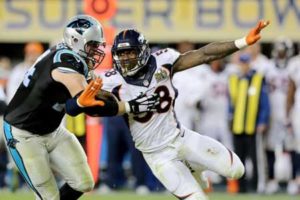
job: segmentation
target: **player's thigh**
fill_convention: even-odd
[[[201,135],[197,133],[190,130],[185,130],[184,138],[180,137],[179,140],[182,143],[181,148],[181,152],[183,153],[183,157],[197,170],[197,168],[204,169],[208,169],[213,171],[221,175],[231,178],[238,178],[242,176],[244,172],[244,167],[242,163],[236,154],[217,141],[209,137]]]
[[[170,152],[161,152],[156,155],[154,154],[144,154],[145,159],[151,169],[153,173],[170,192],[179,197],[187,196],[188,195],[201,191],[199,186],[186,165],[182,162],[175,158],[170,157]]]
[[[50,157],[51,163],[53,167],[73,189],[84,192],[92,190],[94,186],[93,178],[89,167],[87,162],[87,158],[85,153],[81,145],[73,134],[69,132],[64,128],[60,127],[58,131],[56,139],[57,141],[56,145],[52,152],[50,153]]]
[[[9,152],[10,152],[15,163],[21,174],[27,183],[38,196],[42,196],[44,200],[45,199],[58,199],[59,192],[52,172],[50,168],[48,152],[47,151],[41,137],[34,135],[22,130],[7,125],[5,132],[6,139],[9,145],[8,146]]]
[[[281,126],[281,123],[277,121],[273,121],[270,125],[269,131],[268,132],[266,136],[266,146],[268,150],[275,151],[276,147],[281,146],[284,138],[285,136],[285,129],[282,129],[286,127]]]

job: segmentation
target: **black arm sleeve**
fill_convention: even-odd
[[[77,101],[77,99],[82,92],[81,90],[74,98],[72,98],[67,100],[66,103],[66,113],[72,116],[75,116],[79,114],[84,112],[85,113],[88,115],[96,117],[113,116],[117,115],[119,109],[118,104],[116,98],[110,97],[105,97],[103,98],[97,97],[96,96],[97,100],[101,100],[104,101],[105,105],[103,106],[83,107],[83,108],[78,106]]]
[[[116,101],[106,100],[102,100],[106,103],[105,104],[104,106],[100,106],[88,107],[83,108],[83,112],[87,114],[88,115],[96,117],[113,116],[117,115],[119,109],[118,104]]]
[[[7,105],[6,105],[5,101],[0,100],[0,115],[3,115]]]

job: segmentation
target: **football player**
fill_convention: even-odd
[[[225,61],[221,59],[210,62],[209,66],[203,67],[206,69],[202,71],[202,75],[198,78],[203,82],[199,86],[199,90],[198,107],[200,111],[200,117],[199,132],[205,135],[213,138],[222,142],[227,148],[232,149],[232,136],[229,129],[227,116],[228,114],[228,93],[227,89],[228,85],[227,81],[230,74],[229,68],[224,69],[225,67]]]
[[[287,68],[288,70],[289,80],[287,96],[286,111],[286,124],[288,131],[289,134],[293,134],[294,138],[295,152],[296,152],[295,159],[296,163],[293,164],[295,164],[294,173],[296,173],[297,177],[297,179],[300,179],[299,177],[300,171],[300,125],[299,121],[300,113],[300,72],[299,68],[300,62],[300,58],[299,54],[294,57],[291,58],[288,64]],[[299,193],[299,181],[298,184],[294,181],[291,184],[290,190],[291,194],[294,194]],[[289,193],[289,189],[288,187],[288,191]]]
[[[281,38],[277,38],[273,45],[272,56],[271,64],[269,69],[266,74],[266,79],[268,86],[269,84],[270,92],[271,118],[269,130],[267,136],[267,146],[268,174],[268,179],[269,179],[266,190],[266,193],[271,194],[279,190],[278,180],[275,179],[275,172],[274,168],[275,164],[275,152],[279,152],[282,150],[289,152],[291,156],[292,160],[295,160],[294,143],[293,134],[287,133],[286,126],[286,100],[288,88],[289,77],[287,67],[289,61],[293,54],[293,44],[291,40],[287,38],[279,37]],[[288,187],[289,193],[294,193],[293,185],[291,181]],[[295,170],[293,170],[293,180],[296,177]]]
[[[172,78],[175,73],[218,59],[222,58],[237,51],[242,48],[255,43],[260,39],[260,31],[267,26],[269,22],[260,21],[256,27],[252,29],[246,37],[234,41],[226,42],[218,42],[209,44],[199,49],[180,54],[176,51],[169,48],[160,50],[151,54],[149,46],[147,41],[142,34],[135,30],[130,29],[120,32],[115,38],[112,50],[114,65],[114,69],[101,74],[103,81],[103,89],[114,93],[119,100],[125,101],[141,94],[158,94],[161,99],[156,112],[148,112],[141,114],[130,114],[126,115],[133,139],[137,148],[142,152],[145,159],[153,172],[168,190],[179,199],[192,200],[203,200],[207,198],[198,184],[198,181],[202,187],[207,187],[207,183],[204,179],[202,175],[203,170],[209,169],[221,175],[231,178],[236,179],[240,177],[244,174],[244,167],[237,155],[215,140],[192,131],[181,125],[177,120],[174,110],[174,102],[177,95],[177,91],[172,84]]]
[[[83,112],[93,116],[111,116],[128,112],[137,113],[150,110],[155,104],[156,96],[147,97],[141,96],[133,100],[121,102],[99,95],[102,84],[101,79],[97,78],[87,83],[89,72],[100,64],[104,57],[104,53],[101,49],[105,42],[101,25],[98,21],[88,15],[79,15],[72,18],[67,24],[64,30],[64,43],[59,44],[43,53],[28,71],[14,96],[10,102],[4,114],[4,132],[8,148],[18,168],[26,182],[35,193],[37,199],[47,199],[51,200],[66,199],[78,199],[83,193],[93,189],[94,183],[85,153],[75,136],[60,125],[65,112],[73,116]],[[66,182],[59,190],[52,171],[56,171]]]

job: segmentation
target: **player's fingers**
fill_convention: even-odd
[[[98,106],[104,106],[105,104],[105,102],[101,100],[97,100],[95,105]]]
[[[94,84],[97,85],[101,85],[102,83],[102,79],[101,78],[98,78],[94,79]]]
[[[270,24],[270,21],[268,20],[266,21],[263,20],[259,21],[259,22],[256,27],[255,30],[255,31],[257,34],[261,32],[260,31]]]
[[[260,39],[262,37],[260,35],[256,35],[255,37],[254,35],[253,42],[254,43]]]
[[[260,30],[266,27],[270,24],[270,21],[268,20],[266,21],[262,21],[261,25],[260,26]]]
[[[96,79],[91,81],[87,89],[88,90],[87,92],[87,96],[90,96],[91,97],[96,95],[96,93],[97,95],[102,86],[102,79],[98,78]]]
[[[92,80],[87,86],[84,90],[82,94],[82,96],[86,96],[84,97],[90,96],[90,95],[93,91],[94,89],[95,91],[95,88],[93,84],[94,82],[94,80]]]
[[[100,79],[94,83],[94,86],[97,92],[101,89],[103,84],[102,85],[102,80]]]

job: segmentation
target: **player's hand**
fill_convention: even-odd
[[[265,124],[260,124],[258,125],[256,130],[258,134],[262,134],[266,133],[267,129],[267,125]]]
[[[293,133],[294,135],[293,127],[291,121],[288,119],[286,119],[284,124],[286,129],[287,133],[292,135]]]
[[[99,92],[103,84],[102,85],[102,80],[101,78],[97,78],[95,79],[90,81],[90,82],[86,88],[77,99],[77,104],[81,107],[85,107],[100,106],[104,106],[104,101],[98,100],[95,98]]]
[[[269,20],[265,21],[264,20],[260,20],[256,26],[252,29],[250,31],[246,37],[246,41],[248,45],[251,45],[255,43],[261,38],[260,33],[260,31],[270,24],[270,21]]]
[[[146,112],[154,112],[157,110],[156,108],[159,103],[160,98],[158,94],[155,93],[147,96],[145,94],[141,95],[134,99],[128,102],[130,107],[130,112],[134,114],[138,114]]]

